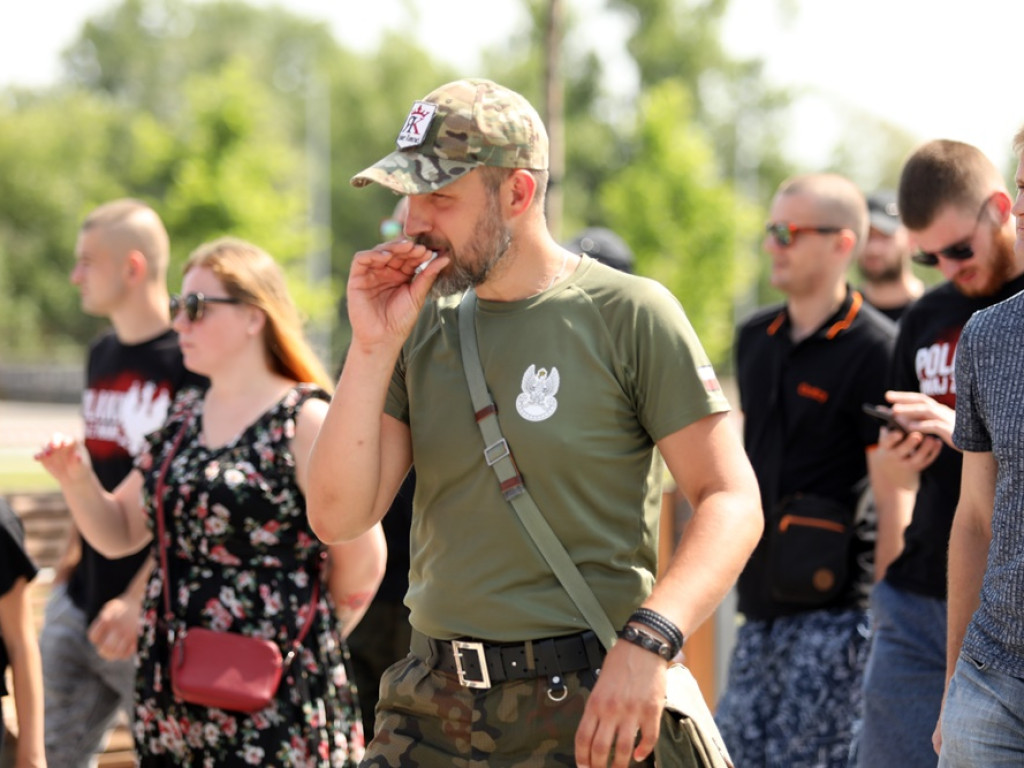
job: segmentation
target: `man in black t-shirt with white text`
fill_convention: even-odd
[[[100,206],[87,217],[79,232],[71,281],[80,291],[83,310],[88,314],[109,318],[114,330],[98,339],[90,349],[83,397],[84,441],[103,488],[112,490],[131,469],[145,435],[162,425],[176,389],[202,380],[185,372],[175,333],[171,329],[166,273],[169,259],[169,237],[159,217],[147,204],[124,198]],[[149,549],[113,561],[99,554],[74,530],[57,571],[40,638],[44,677],[47,764],[64,768],[92,766],[119,709],[130,715],[135,676],[134,657],[144,591],[151,568]]]
[[[947,281],[925,293],[902,317],[886,397],[907,435],[890,430],[879,439],[884,462],[894,473],[919,477],[916,498],[892,519],[879,521],[879,539],[889,538],[893,557],[877,564],[886,571],[872,593],[873,643],[865,675],[865,715],[854,764],[864,767],[886,765],[912,768],[937,765],[931,739],[939,714],[946,674],[947,584],[947,551],[952,521],[959,496],[962,458],[952,442],[956,397],[954,362],[961,329],[974,312],[1008,298],[1024,288],[1024,254],[1014,254],[1015,231],[1012,202],[1000,173],[977,148],[960,142],[937,139],[922,146],[907,161],[901,175],[898,204],[903,221],[919,246],[915,261],[938,268]]]

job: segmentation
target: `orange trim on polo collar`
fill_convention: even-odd
[[[859,291],[853,290],[851,292],[852,299],[850,308],[844,318],[831,326],[826,335],[826,338],[831,340],[841,332],[849,327],[857,315],[863,303],[863,298]]]
[[[851,289],[850,293],[851,301],[850,306],[845,316],[831,326],[826,333],[826,339],[830,340],[849,327],[859,313],[864,301],[860,291]],[[766,331],[769,336],[774,336],[783,325],[787,317],[787,312],[784,307],[768,327]]]

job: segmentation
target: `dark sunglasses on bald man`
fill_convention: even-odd
[[[777,245],[784,248],[791,246],[795,241],[797,235],[801,233],[834,234],[842,231],[842,227],[822,226],[798,226],[787,223],[769,223],[765,226],[765,232],[772,237]]]
[[[205,305],[210,303],[233,304],[239,304],[243,303],[240,299],[229,297],[209,297],[199,292],[182,296],[175,294],[170,297],[170,310],[172,321],[183,308],[186,316],[190,322],[196,322],[202,319],[205,309]]]
[[[938,266],[940,256],[953,261],[965,261],[975,256],[972,243],[989,203],[994,198],[994,193],[984,200],[976,218],[974,229],[968,237],[957,243],[934,252],[926,252],[920,249],[911,255],[912,261],[925,266]]]

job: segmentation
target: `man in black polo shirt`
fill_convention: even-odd
[[[844,281],[848,266],[865,245],[869,215],[864,197],[852,182],[833,174],[799,176],[782,184],[774,199],[764,245],[771,256],[771,283],[788,296],[785,304],[757,312],[739,330],[736,351],[746,450],[757,474],[766,518],[765,534],[738,581],[739,610],[745,617],[731,661],[728,683],[716,717],[737,766],[845,766],[858,713],[861,675],[867,652],[868,628],[866,597],[871,580],[872,521],[857,521],[855,511],[870,467],[875,480],[874,448],[879,428],[862,410],[863,403],[882,403],[885,373],[895,336],[895,324],[871,307]],[[874,486],[878,507],[889,511],[895,503],[892,486]]]
[[[919,472],[919,488],[914,501],[900,515],[911,522],[905,531],[903,548],[872,593],[871,604],[875,636],[865,677],[864,727],[858,742],[858,766],[896,765],[907,768],[937,764],[930,737],[938,719],[946,676],[947,582],[947,551],[952,522],[960,491],[962,456],[952,445],[955,404],[954,359],[962,327],[974,312],[1017,294],[1024,286],[1024,254],[1014,253],[1015,231],[1012,202],[1001,174],[979,149],[959,141],[937,140],[923,145],[910,156],[901,173],[898,204],[904,222],[920,248],[914,260],[938,268],[947,281],[925,293],[902,317],[887,394],[899,422],[911,433],[905,440],[898,434],[883,435],[880,444],[889,468]]]

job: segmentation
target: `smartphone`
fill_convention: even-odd
[[[862,407],[863,411],[870,416],[881,422],[887,429],[897,431],[906,434],[906,431],[893,416],[891,409],[887,406],[881,406],[865,403]]]

